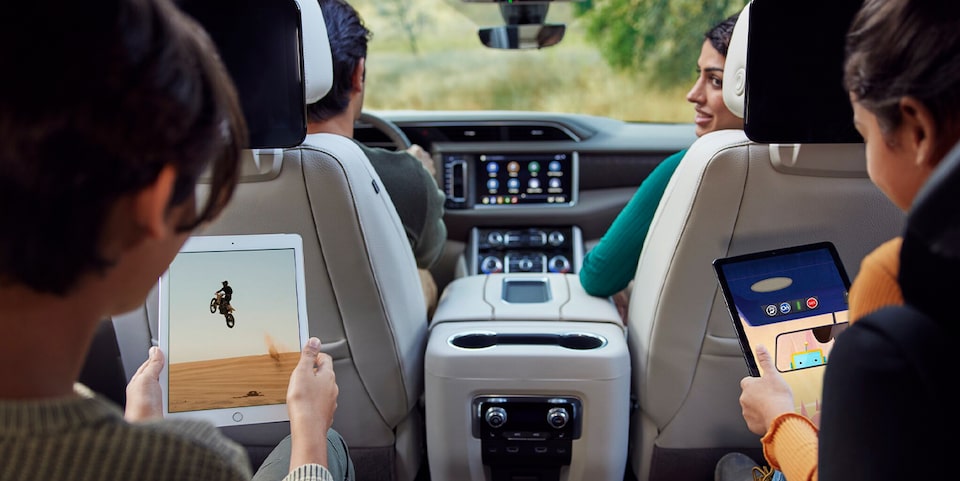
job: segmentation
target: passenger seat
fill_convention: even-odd
[[[899,233],[905,216],[867,178],[864,144],[762,144],[751,141],[742,130],[726,130],[704,135],[691,146],[669,183],[653,219],[637,266],[628,316],[628,342],[632,360],[633,391],[638,407],[631,419],[631,467],[639,481],[678,479],[712,479],[716,461],[725,453],[741,450],[761,459],[759,437],[748,430],[741,414],[739,381],[748,371],[711,264],[717,258],[820,241],[833,241],[851,278],[856,275],[861,259],[875,247]],[[742,11],[732,37],[725,66],[724,94],[727,105],[738,116],[744,115],[744,86],[749,5]]]

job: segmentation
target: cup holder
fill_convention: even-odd
[[[451,337],[449,341],[454,346],[466,349],[479,349],[491,347],[498,345],[556,345],[564,348],[576,350],[589,350],[603,347],[608,342],[601,336],[588,333],[568,333],[560,334],[538,333],[503,333],[499,334],[492,332],[472,332],[474,333],[458,334]]]

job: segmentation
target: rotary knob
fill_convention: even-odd
[[[547,414],[547,421],[549,425],[556,429],[560,429],[566,426],[569,419],[569,415],[565,407],[554,407],[549,410]]]
[[[547,240],[551,246],[559,246],[563,244],[565,240],[565,236],[561,232],[557,231],[553,231],[549,233]]]
[[[504,240],[503,235],[497,231],[493,231],[487,234],[487,241],[490,246],[497,247],[502,245]]]
[[[503,263],[498,257],[494,256],[486,256],[482,261],[480,267],[481,271],[485,274],[499,273],[503,271]]]
[[[550,272],[561,273],[566,273],[570,272],[571,268],[571,263],[564,255],[558,255],[551,258],[548,262],[548,268]]]
[[[533,270],[534,265],[533,261],[526,256],[518,261],[518,267],[521,271],[526,272]]]
[[[501,407],[492,407],[487,409],[485,416],[485,420],[490,427],[495,429],[501,427],[506,423],[507,417],[507,413],[505,409]]]

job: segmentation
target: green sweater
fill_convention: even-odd
[[[687,150],[683,150],[664,159],[648,176],[641,184],[634,196],[619,214],[600,241],[584,258],[579,276],[582,285],[589,294],[597,296],[610,296],[624,289],[634,277],[642,248],[654,214],[669,181]]]
[[[0,481],[41,480],[82,481],[144,481],[157,480],[184,481],[251,480],[251,473],[247,456],[243,448],[225,437],[213,425],[204,422],[175,420],[160,420],[144,423],[127,423],[118,407],[78,383],[75,387],[76,397],[27,402],[0,400]],[[304,480],[332,481],[330,473],[320,464],[303,465],[285,477],[285,481]]]

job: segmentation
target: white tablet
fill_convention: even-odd
[[[294,234],[195,236],[189,238],[159,282],[159,346],[166,356],[166,364],[160,376],[164,417],[201,418],[220,426],[289,421],[285,399],[290,375],[298,361],[300,351],[308,338],[302,244],[301,236]]]

